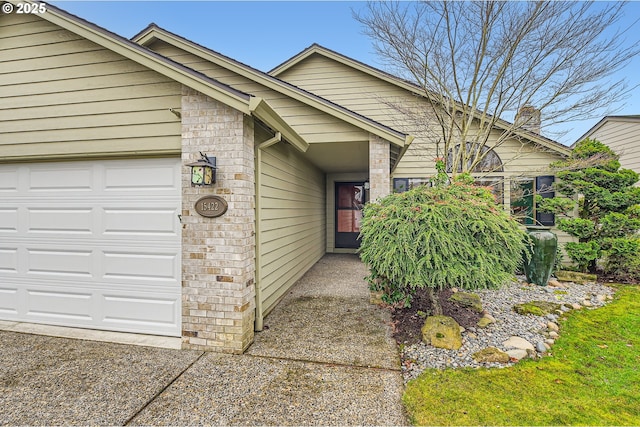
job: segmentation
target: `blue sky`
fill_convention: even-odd
[[[131,37],[152,22],[168,30],[265,72],[273,68],[312,44],[317,43],[375,67],[382,68],[374,52],[370,39],[362,33],[362,25],[353,19],[352,12],[362,10],[366,7],[366,2],[330,1],[52,1],[54,5],[127,38]],[[598,118],[587,121],[563,124],[561,129],[569,132],[560,142],[570,144],[598,122]],[[616,114],[640,114],[640,87],[638,87]],[[640,58],[636,58],[624,71],[632,85],[640,85]],[[640,1],[628,3],[625,24],[629,25],[640,17]],[[636,22],[635,36],[640,32],[640,23]]]

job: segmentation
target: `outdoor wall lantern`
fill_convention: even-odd
[[[201,159],[195,162],[186,165],[191,167],[191,184],[194,186],[208,186],[213,185],[216,181],[216,157],[210,157],[200,151]]]

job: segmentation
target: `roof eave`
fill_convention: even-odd
[[[212,62],[216,61],[222,63],[224,67],[255,81],[256,80],[267,87],[313,107],[321,111],[383,138],[393,144],[404,148],[408,135],[394,130],[381,124],[368,120],[353,112],[343,111],[336,107],[328,104],[327,100],[320,101],[320,97],[315,96],[315,98],[299,89],[297,91],[277,78],[253,69],[231,60],[206,48],[182,38],[154,25],[150,25],[132,39],[135,43],[140,43],[146,46],[157,40],[166,42],[195,55]]]
[[[271,127],[278,130],[288,142],[301,152],[305,152],[309,149],[309,144],[279,115],[272,108],[265,100],[259,97],[252,97],[249,104],[251,114]]]

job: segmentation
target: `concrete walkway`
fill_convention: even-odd
[[[243,356],[155,348],[43,336],[0,331],[0,425],[340,425],[399,425],[407,423],[400,400],[403,388],[396,346],[390,337],[388,314],[369,303],[364,266],[353,255],[327,255],[308,272],[265,320],[268,329],[257,334],[255,342]]]

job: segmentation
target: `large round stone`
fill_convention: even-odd
[[[460,330],[460,325],[451,317],[438,315],[440,316],[431,316],[426,318],[424,325],[421,330],[422,332],[422,339],[425,343],[433,345],[434,347],[458,350],[462,345],[462,338]]]

